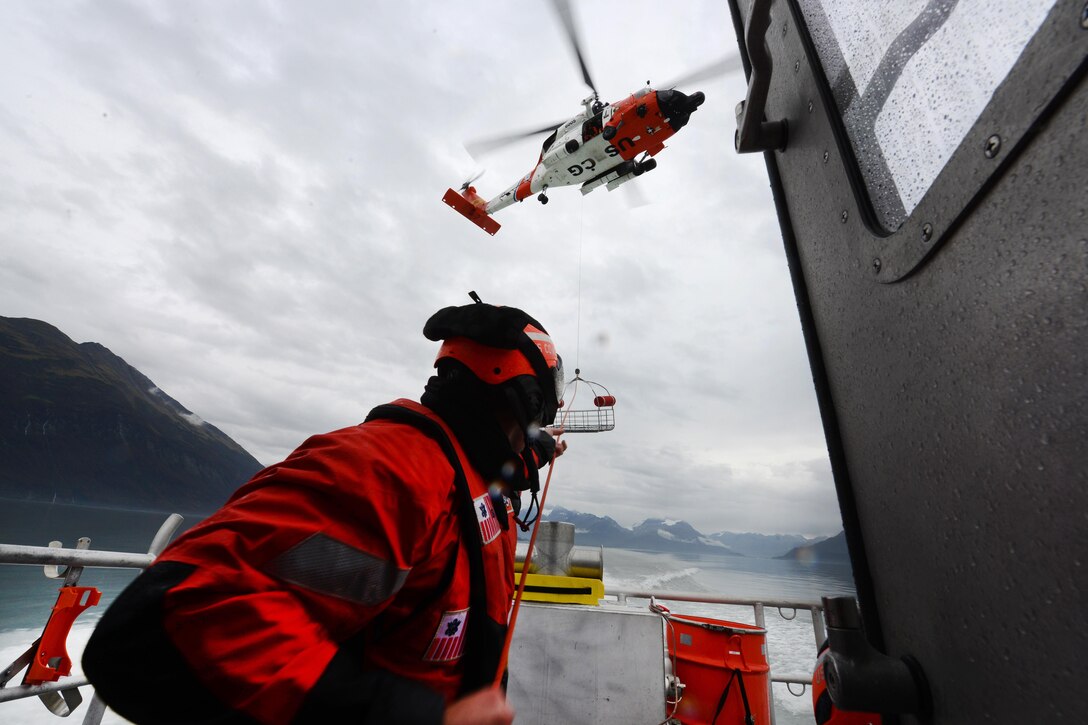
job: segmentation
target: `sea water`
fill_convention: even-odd
[[[853,595],[849,566],[730,556],[683,555],[609,549],[604,552],[606,589],[685,591],[748,599],[818,601],[821,596]],[[93,549],[144,552],[166,517],[166,513],[96,508],[0,500],[0,543],[46,546],[53,538],[72,548],[79,537],[90,537]],[[15,660],[39,635],[55,600],[59,581],[47,579],[39,566],[0,565],[0,668]],[[765,610],[769,657],[774,672],[796,674],[811,673],[815,657],[815,640],[808,610]],[[81,675],[79,657],[99,616],[138,572],[119,569],[86,569],[79,584],[98,587],[103,593],[100,605],[86,610],[77,621],[68,640],[74,675]],[[777,725],[808,725],[813,722],[810,691],[795,698],[783,684],[773,685]],[[15,725],[45,725],[57,721],[35,697],[0,704],[0,723]],[[671,612],[755,624],[752,607],[665,601]],[[110,711],[102,721],[111,725],[127,722]],[[200,520],[200,515],[186,515],[185,528]],[[632,599],[628,604],[645,608],[648,602]],[[85,704],[72,717],[82,720]],[[90,699],[91,688],[83,688],[84,697]]]

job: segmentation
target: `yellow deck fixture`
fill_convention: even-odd
[[[604,585],[601,580],[575,577],[535,574],[529,573],[527,577],[523,599],[527,601],[586,605],[597,606],[604,595]]]

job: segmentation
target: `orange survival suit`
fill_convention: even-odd
[[[310,438],[282,463],[265,469],[235,493],[221,510],[182,536],[116,600],[97,627],[84,656],[84,669],[108,705],[136,722],[235,723],[338,722],[441,723],[445,702],[491,683],[497,669],[513,591],[514,526],[507,526],[508,506],[492,494],[443,420],[425,406],[403,399],[379,408],[361,425]]]

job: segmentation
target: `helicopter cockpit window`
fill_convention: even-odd
[[[915,208],[989,102],[1057,0],[1018,0],[1014,2],[960,2],[956,0],[900,0],[894,3],[876,3],[869,0],[799,0],[803,14],[880,223],[886,230],[895,231]]]
[[[558,128],[548,136],[547,136],[542,145],[542,153],[546,153],[556,139],[558,132]]]
[[[583,143],[588,141],[601,133],[603,129],[602,113],[598,113],[585,121],[583,125],[582,134]]]

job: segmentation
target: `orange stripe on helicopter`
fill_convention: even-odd
[[[515,197],[519,202],[532,195],[532,181],[540,164],[540,159],[537,164],[522,180],[519,184],[515,192]]]

